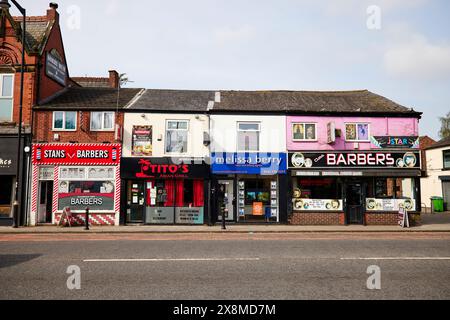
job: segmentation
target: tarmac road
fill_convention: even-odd
[[[245,299],[259,300],[272,299],[450,299],[450,234],[341,234],[251,234],[119,235],[0,235],[0,299],[231,299],[236,300]],[[367,290],[367,268],[372,265],[379,266],[381,271],[381,290]],[[81,274],[81,290],[71,290],[67,289],[67,268],[72,265],[80,266]]]

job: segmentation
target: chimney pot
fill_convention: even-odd
[[[49,4],[49,8],[51,8],[47,10],[47,20],[50,21],[54,20],[57,22],[59,22],[59,13],[57,12],[58,6],[58,4],[53,2]]]

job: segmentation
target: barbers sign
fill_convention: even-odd
[[[325,152],[321,153],[313,152],[296,152],[294,153],[289,153],[289,168],[294,169],[345,168],[385,168],[408,169],[420,169],[420,157],[419,152]]]

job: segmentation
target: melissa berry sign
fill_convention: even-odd
[[[383,152],[325,152],[321,153],[315,152],[301,152],[289,153],[289,168],[294,169],[312,169],[343,168],[385,168],[408,169],[420,169],[420,156],[418,152]]]
[[[40,165],[118,165],[120,161],[120,154],[121,148],[120,144],[37,144],[33,146],[33,154],[32,156],[33,164]]]

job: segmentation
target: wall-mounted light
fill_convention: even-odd
[[[162,134],[159,134],[157,138],[158,141],[162,141]]]

